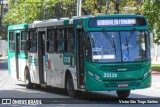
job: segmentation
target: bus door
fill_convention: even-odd
[[[63,82],[62,84],[63,76],[63,41],[64,29],[62,28],[57,28],[56,44],[55,48],[56,46],[55,51],[56,53],[53,54],[52,60],[54,71],[54,76],[53,77],[55,78],[56,82],[56,87],[63,87]]]
[[[43,83],[41,84],[46,83],[46,75],[48,64],[47,66],[48,62],[48,56],[44,54],[46,54],[46,48],[45,50],[46,46],[45,42],[46,36],[46,35],[45,31],[39,31],[38,34],[38,61],[39,75],[40,83]]]
[[[18,34],[17,32],[15,33],[16,39],[15,37],[16,41],[15,46],[16,44],[15,49],[15,57],[16,71],[16,78],[19,79],[20,79],[21,75],[20,77],[21,71],[19,70],[19,66],[20,58],[19,60],[20,56],[20,31]]]
[[[76,42],[77,40],[77,45],[76,50],[77,48],[77,55],[76,53],[77,59],[76,68],[77,66],[76,70],[77,68],[77,76],[78,80],[77,78],[78,82],[78,88],[84,88],[84,31],[81,27],[81,29],[76,29],[76,37],[77,35],[76,40],[77,38]]]

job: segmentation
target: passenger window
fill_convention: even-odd
[[[30,31],[29,34],[29,52],[32,53],[36,53],[37,51],[37,35],[35,31]]]
[[[65,30],[64,44],[64,51],[67,52],[72,53],[74,49],[74,42],[73,38],[74,34],[74,30],[73,27],[67,27]]]
[[[53,53],[54,51],[54,46],[55,42],[54,39],[55,33],[54,29],[50,29],[49,31],[48,29],[47,40],[47,52],[49,53]]]
[[[9,32],[9,46],[10,52],[15,52],[15,45],[14,36],[14,32]]]
[[[21,40],[21,51],[22,51],[26,52],[27,50],[27,41],[28,35],[27,31],[22,31]]]
[[[55,40],[56,38],[55,42],[56,40],[56,47],[55,45],[56,49],[56,52],[63,52],[63,40],[64,30],[62,28],[58,28],[57,30],[57,34]]]

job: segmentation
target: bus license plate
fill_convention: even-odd
[[[118,87],[128,87],[128,84],[118,84]]]

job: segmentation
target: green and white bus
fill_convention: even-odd
[[[20,25],[16,25],[10,26],[8,28],[8,71],[10,76],[16,79],[24,81],[24,70],[27,64],[28,55],[27,46],[27,35],[28,25],[26,24],[18,24]]]
[[[40,84],[54,87],[65,88],[70,96],[75,96],[78,90],[87,91],[116,91],[119,97],[124,98],[129,96],[131,90],[138,89],[146,88],[151,86],[151,69],[150,46],[150,40],[149,29],[147,21],[144,16],[140,15],[112,14],[114,15],[88,16],[74,17],[70,19],[65,18],[58,20],[52,19],[45,21],[39,21],[32,23],[28,25],[28,62],[26,66],[24,71],[25,83],[27,88],[31,88],[35,85],[40,85]]]

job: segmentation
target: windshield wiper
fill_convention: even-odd
[[[113,42],[112,43],[114,44],[112,44],[114,48],[115,54],[116,56],[116,48],[115,43],[114,36],[112,36],[112,40]]]
[[[110,45],[114,48],[114,51],[116,56],[116,46],[115,46],[115,40],[114,40],[114,36],[112,36],[112,38],[109,35],[103,28],[102,31],[106,39],[109,41]],[[112,40],[111,40],[112,39]]]
[[[127,48],[128,56],[129,54],[129,52],[128,43],[129,42],[126,35],[126,44],[125,44]]]
[[[128,44],[132,39],[133,35],[135,34],[135,30],[131,32],[128,39]]]
[[[127,37],[126,35],[126,44],[125,44],[127,47],[127,51],[129,56],[129,50],[128,46],[129,48],[129,43],[132,39],[133,35],[135,34],[135,30],[131,32],[128,38]]]

